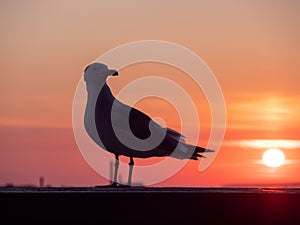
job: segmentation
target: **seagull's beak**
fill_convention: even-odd
[[[108,73],[109,71],[109,75],[113,76],[117,76],[118,74],[119,73],[115,70],[109,70]]]

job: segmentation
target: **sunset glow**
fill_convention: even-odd
[[[226,131],[224,141],[217,156],[205,172],[199,172],[199,161],[189,161],[184,168],[169,179],[155,186],[188,186],[271,185],[300,186],[300,134],[299,130],[300,118],[300,69],[299,65],[300,53],[300,6],[299,1],[171,1],[71,1],[39,1],[29,0],[24,2],[10,1],[1,1],[0,6],[1,49],[0,56],[1,75],[0,80],[0,185],[37,185],[40,176],[45,178],[45,185],[60,186],[91,186],[109,183],[89,166],[81,154],[75,140],[72,125],[72,108],[77,86],[83,75],[84,68],[103,54],[118,46],[131,42],[142,40],[160,40],[176,43],[192,51],[204,60],[215,76],[222,90],[226,106]],[[110,77],[107,82],[113,94],[118,95],[125,86],[137,79],[149,76],[160,76],[173,81],[187,93],[194,103],[199,119],[200,128],[190,120],[186,122],[187,129],[184,134],[188,143],[199,131],[199,145],[206,146],[210,137],[212,120],[211,103],[207,100],[206,95],[186,73],[175,66],[151,62],[142,62],[127,66],[119,71],[119,77]],[[158,117],[169,127],[179,131],[182,127],[179,115],[174,106],[165,100],[148,97],[136,103],[135,107],[153,117]],[[162,159],[136,159],[136,165],[147,164]],[[96,158],[94,162],[109,167],[111,162]],[[280,149],[283,155],[278,151],[262,156],[267,149]],[[176,104],[185,109],[187,102],[177,100]],[[131,96],[124,96],[121,100],[127,103]],[[195,74],[200,80],[204,74]],[[128,159],[120,157],[124,162]]]

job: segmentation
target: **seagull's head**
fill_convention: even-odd
[[[105,65],[97,62],[95,62],[86,67],[84,71],[84,80],[86,81],[87,85],[90,84],[100,84],[106,82],[107,77],[110,76],[117,76],[118,74],[119,73],[115,70],[107,69],[109,68]]]

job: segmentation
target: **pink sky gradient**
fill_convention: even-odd
[[[296,141],[300,140],[299,132],[300,94],[299,88],[300,78],[299,60],[300,56],[300,2],[291,0],[283,1],[186,1],[182,2],[166,1],[41,1],[29,0],[25,2],[1,1],[0,6],[1,49],[0,56],[1,75],[0,80],[0,185],[11,183],[20,185],[29,184],[37,185],[40,176],[45,177],[45,183],[54,186],[67,185],[82,186],[108,183],[88,166],[77,147],[72,130],[72,103],[76,88],[86,66],[107,51],[119,45],[134,41],[149,39],[165,40],[185,46],[199,55],[208,65],[214,73],[222,88],[227,108],[227,130],[223,146],[215,161],[206,171],[198,173],[198,162],[189,162],[181,172],[157,186],[218,186],[230,184],[299,184],[300,154],[299,146],[292,148],[282,147],[288,162],[274,171],[260,163],[263,152],[267,149],[248,146],[234,145],[232,141],[267,139],[282,139]],[[191,82],[186,79],[183,73],[169,66],[144,63],[122,69],[118,78],[108,80],[112,90],[116,95],[122,87],[135,78],[148,75],[152,72],[170,77],[187,89],[195,101],[202,124],[200,143],[206,143],[209,134],[210,116],[208,105],[201,91],[197,91]],[[157,100],[149,99],[135,105],[152,116],[159,115],[166,118],[168,125],[175,129],[179,128],[178,119],[170,106]]]

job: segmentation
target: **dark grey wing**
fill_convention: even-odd
[[[131,131],[134,135],[135,136],[140,139],[147,139],[151,134],[149,126],[150,122],[154,124],[156,129],[163,129],[160,125],[154,122],[149,116],[144,113],[121,102],[117,100],[115,100],[115,106],[114,106],[116,110],[116,119],[121,121],[119,122],[120,126],[119,128],[123,131],[124,127],[120,125],[123,124],[126,122],[128,123],[128,121],[124,121],[125,120],[129,120],[129,128],[130,126]],[[129,118],[126,118],[128,114],[129,111]]]
[[[171,155],[179,143],[179,151],[172,156],[179,159],[190,158],[196,160],[200,157],[203,157],[199,153],[207,151],[205,150],[207,149],[196,146],[193,146],[185,143],[185,137],[178,132],[169,128],[164,128],[154,121],[146,114],[136,109],[122,103],[117,100],[115,100],[117,104],[117,116],[118,120],[122,120],[126,119],[125,117],[129,110],[129,126],[133,135],[140,139],[145,139],[149,138],[151,134],[150,128],[150,122],[154,132],[161,134],[166,134],[160,145],[157,146],[157,150],[156,155],[157,156]],[[124,129],[120,125],[119,131],[123,132],[124,136],[128,135],[128,130]]]
[[[129,125],[132,132],[137,138],[142,139],[148,139],[151,134],[149,127],[149,125],[151,121],[154,123],[155,123],[149,116],[142,112],[134,108],[132,108],[130,109],[129,120]]]
[[[147,139],[151,134],[149,126],[151,122],[155,131],[158,132],[165,132],[164,129],[166,129],[166,136],[176,140],[177,141],[181,140],[180,141],[184,142],[184,136],[176,131],[169,128],[164,128],[154,121],[147,115],[139,110],[131,107],[120,102],[118,102],[119,105],[118,109],[118,113],[122,114],[123,112],[125,115],[125,110],[130,110],[129,117],[129,126],[131,130],[131,131],[137,138],[142,139]]]

